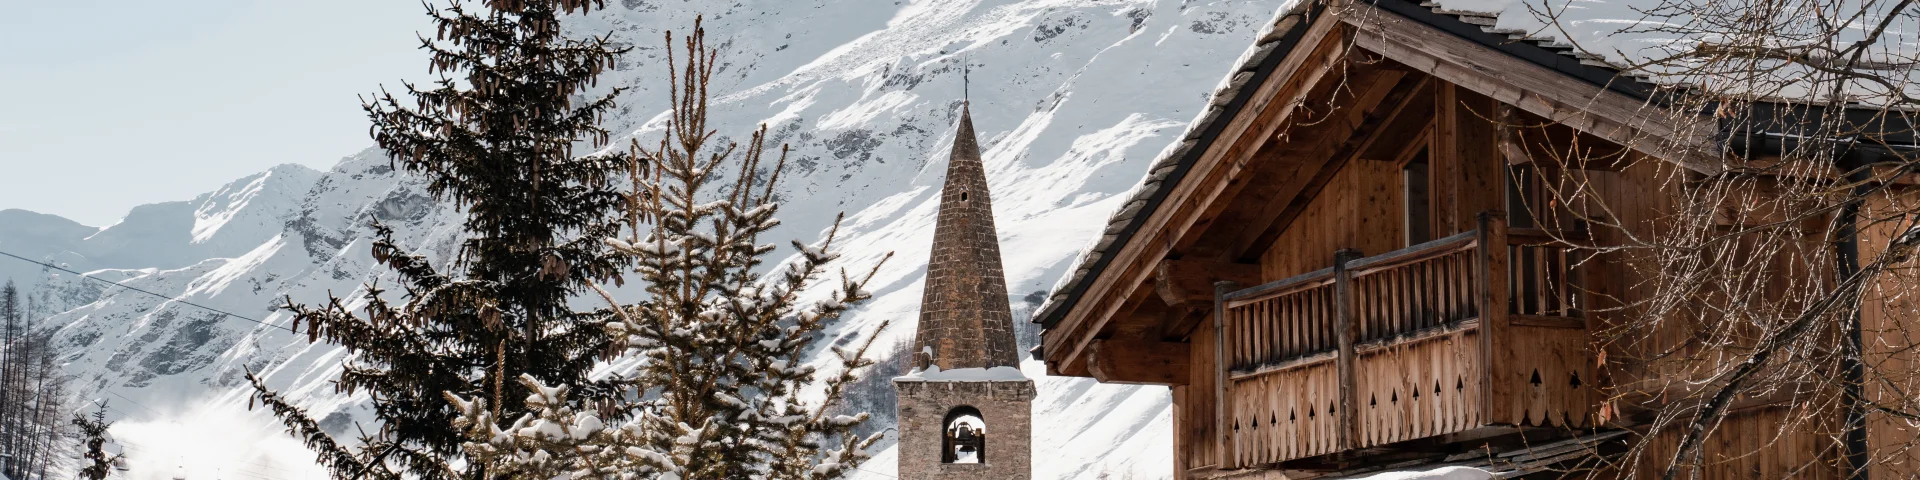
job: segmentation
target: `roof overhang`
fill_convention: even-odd
[[[1567,55],[1565,49],[1551,49],[1534,42],[1516,41],[1502,35],[1485,32],[1478,26],[1407,0],[1379,0],[1373,4],[1343,4],[1332,8],[1324,1],[1308,0],[1299,2],[1280,15],[1272,31],[1260,39],[1252,53],[1229,74],[1230,99],[1215,98],[1207,110],[1189,127],[1189,135],[1150,169],[1148,182],[1160,187],[1144,190],[1121,210],[1095,250],[1110,249],[1132,238],[1146,218],[1164,202],[1171,185],[1184,180],[1198,159],[1213,148],[1230,121],[1244,112],[1262,88],[1252,88],[1274,81],[1273,74],[1289,58],[1317,24],[1326,27],[1341,23],[1372,25],[1374,33],[1383,30],[1383,26],[1407,22],[1428,27],[1423,36],[1444,36],[1475,44],[1511,56],[1513,61],[1528,63],[1546,72],[1558,72],[1563,79],[1581,85],[1580,91],[1607,90],[1631,102],[1643,104],[1654,87],[1644,82],[1621,76],[1613,69],[1585,64]],[[1074,307],[1088,286],[1086,281],[1070,281],[1032,319],[1050,330]],[[1087,259],[1074,276],[1085,278],[1104,270],[1112,262],[1111,254]],[[1543,118],[1569,117],[1547,110]],[[1517,92],[1509,92],[1504,99],[1519,100]],[[1483,72],[1454,71],[1456,77]],[[1440,64],[1435,61],[1424,61],[1425,66],[1432,69]],[[1536,105],[1571,110],[1566,105]],[[1450,69],[1459,70],[1463,67],[1454,65]]]
[[[1582,132],[1697,171],[1721,171],[1729,130],[1749,131],[1757,127],[1677,117],[1659,104],[1660,88],[1603,65],[1580,61],[1566,48],[1492,32],[1453,14],[1406,0],[1377,0],[1369,4],[1304,0],[1278,16],[1273,29],[1259,39],[1181,140],[1154,163],[1144,183],[1113,217],[1099,242],[1085,254],[1033,319],[1049,331],[1040,349],[1051,367],[1063,367],[1072,375],[1086,372],[1084,352],[1115,309],[1113,291],[1139,287],[1143,265],[1159,261],[1171,249],[1157,233],[1168,227],[1170,212],[1208,194],[1193,184],[1226,178],[1221,170],[1243,169],[1249,152],[1233,150],[1253,120],[1277,100],[1284,86],[1314,72],[1303,69],[1332,31],[1346,32],[1339,40],[1417,71]]]

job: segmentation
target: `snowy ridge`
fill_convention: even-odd
[[[656,140],[664,101],[662,29],[684,30],[699,12],[723,54],[713,122],[721,134],[739,138],[764,123],[772,140],[794,146],[780,193],[784,225],[769,240],[815,240],[839,211],[848,213],[837,245],[849,270],[872,265],[890,251],[897,253],[868,287],[877,296],[830,330],[824,345],[843,344],[892,319],[876,350],[912,340],[944,162],[960,100],[962,61],[972,64],[970,95],[996,208],[1009,291],[1016,312],[1030,312],[1140,179],[1157,153],[1173,145],[1244,50],[1266,27],[1280,3],[1215,0],[769,1],[687,3],[627,0],[567,25],[576,35],[611,33],[635,49],[600,85],[632,88],[607,126],[649,142]],[[243,373],[249,369],[303,403],[328,430],[350,437],[368,416],[361,401],[330,387],[344,353],[278,328],[230,319],[178,303],[186,300],[283,327],[289,316],[271,308],[283,301],[322,302],[330,292],[350,299],[369,280],[390,284],[368,255],[372,221],[393,226],[398,241],[439,264],[450,258],[458,241],[460,212],[428,198],[421,180],[392,171],[382,153],[368,149],[323,172],[283,167],[233,182],[196,200],[139,207],[113,227],[97,229],[41,217],[32,231],[3,229],[0,246],[176,298],[160,299],[29,269],[4,274],[34,279],[34,294],[71,298],[50,321],[71,353],[67,366],[88,398],[108,400],[121,438],[131,446],[132,478],[202,478],[243,469],[260,478],[298,478],[314,471],[308,456],[259,412],[247,412]],[[1092,380],[1046,377],[1040,362],[1027,360],[1020,370],[1036,382],[1036,478],[1170,478],[1169,397],[1165,388],[1094,384]],[[895,461],[889,446],[861,468],[865,478],[891,478]],[[831,369],[831,353],[822,349],[814,366]],[[225,453],[205,452],[213,445],[236,445]]]

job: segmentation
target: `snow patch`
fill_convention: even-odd
[[[937,366],[930,366],[924,370],[916,368],[901,376],[893,378],[897,381],[913,382],[918,381],[980,382],[1015,381],[1031,380],[1019,369],[1007,366],[1002,366],[987,368],[963,368],[948,370],[942,370]]]
[[[314,455],[261,410],[248,411],[245,405],[215,399],[201,398],[181,404],[191,406],[180,410],[150,411],[141,406],[109,401],[110,412],[121,411],[160,415],[164,418],[123,419],[111,426],[109,433],[125,454],[128,470],[118,473],[117,477],[132,480],[170,480],[176,478],[324,478],[326,473],[313,462]]]
[[[1436,469],[1416,471],[1387,472],[1361,477],[1355,480],[1487,480],[1495,478],[1491,473],[1470,467],[1451,466]]]

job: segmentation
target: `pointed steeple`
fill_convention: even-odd
[[[914,347],[914,366],[924,368],[930,363],[944,370],[1018,365],[1017,351],[987,180],[970,116],[969,106],[964,101],[944,183]]]

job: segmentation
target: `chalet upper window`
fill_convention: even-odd
[[[1403,215],[1406,239],[1406,245],[1410,246],[1426,242],[1433,239],[1430,211],[1431,205],[1429,165],[1427,149],[1423,147],[1412,154],[1403,165],[1401,172],[1404,203]]]
[[[983,418],[978,410],[969,406],[956,407],[947,414],[943,422],[944,428],[942,439],[942,462],[952,464],[978,464],[985,463],[985,443],[986,430]]]
[[[1538,200],[1540,187],[1531,167],[1526,165],[1515,165],[1506,169],[1507,177],[1505,197],[1505,207],[1510,228],[1538,228],[1533,210],[1540,207]]]

